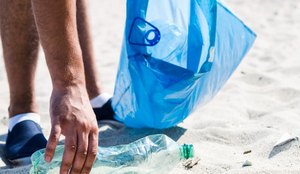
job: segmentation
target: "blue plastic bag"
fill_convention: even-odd
[[[145,127],[156,128],[166,128],[174,126],[181,122],[198,106],[207,102],[212,99],[229,78],[240,62],[252,45],[255,39],[255,34],[227,9],[215,0],[127,0],[127,15],[125,33],[112,105],[116,114],[115,118],[120,121],[131,127],[141,128]]]

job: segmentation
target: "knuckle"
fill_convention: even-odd
[[[61,125],[68,125],[70,121],[66,119],[61,119],[60,121]],[[63,128],[62,127],[62,129],[63,129]]]
[[[85,150],[79,150],[78,152],[80,157],[85,159],[87,155],[87,151]]]
[[[80,173],[81,171],[82,170],[78,167],[73,167],[72,169],[72,173]]]
[[[90,151],[89,154],[92,158],[95,158],[96,157],[98,152],[97,149],[94,149]]]
[[[69,170],[72,164],[70,163],[72,162],[63,162],[62,165],[62,169],[67,170]]]
[[[83,168],[82,173],[82,174],[86,174],[91,173],[89,172],[93,169],[91,168],[93,167],[87,166]]]
[[[98,126],[96,125],[97,126],[93,126],[91,130],[91,132],[92,132],[96,135],[98,135]]]
[[[81,126],[82,131],[86,132],[87,130],[88,132],[89,128],[88,124],[84,123],[82,123]]]
[[[72,146],[68,146],[67,149],[68,150],[74,152],[76,151],[76,146],[74,145],[70,145]]]
[[[90,135],[91,137],[90,138],[95,141],[99,140],[98,139],[98,134],[99,136],[98,131],[98,130],[91,132]]]
[[[49,139],[51,139],[53,141],[57,141],[59,138],[59,134],[57,133],[53,133],[51,134]]]
[[[90,123],[86,122],[85,122],[81,123],[81,125],[82,129],[86,131],[91,130],[92,127]]]
[[[77,117],[76,114],[73,113],[71,117],[71,120],[75,122],[79,119]]]

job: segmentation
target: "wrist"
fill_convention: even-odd
[[[82,89],[80,88],[85,88],[85,83],[84,79],[74,78],[76,79],[62,80],[58,79],[52,80],[53,88],[55,90],[66,90],[75,88]]]
[[[59,62],[55,62],[55,64],[50,63],[49,69],[50,71],[52,82],[53,88],[62,89],[70,87],[83,86],[85,87],[86,82],[85,81],[85,77],[84,68],[83,64],[82,57],[77,55],[72,55],[74,56],[57,56],[62,58]],[[52,60],[56,60],[59,58],[52,58]]]
[[[76,79],[77,80],[73,79],[75,80],[69,81],[67,82],[58,80],[55,82],[53,82],[53,90],[56,91],[68,91],[81,90],[79,91],[85,90],[86,92],[86,89],[84,81]]]
[[[72,84],[74,85],[64,86],[59,86],[53,87],[52,96],[67,96],[72,98],[75,99],[75,98],[81,101],[82,99],[85,100],[89,101],[89,99],[86,88],[84,85],[80,84]]]

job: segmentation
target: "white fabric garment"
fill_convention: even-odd
[[[91,100],[90,101],[91,104],[93,108],[101,108],[112,96],[110,94],[106,93],[104,93],[100,94],[100,95],[96,97]]]
[[[9,119],[9,126],[8,124],[9,131],[13,131],[12,130],[16,124],[17,124],[23,121],[30,120],[38,124],[40,124],[40,115],[36,113],[22,113],[24,114],[19,114]]]

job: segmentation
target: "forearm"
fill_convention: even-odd
[[[78,36],[76,22],[76,0],[32,0],[33,9],[40,38],[46,57],[47,64],[50,72],[54,88],[65,88],[69,86],[78,85],[85,85],[84,74],[84,69],[81,50],[80,45],[78,40]]]

